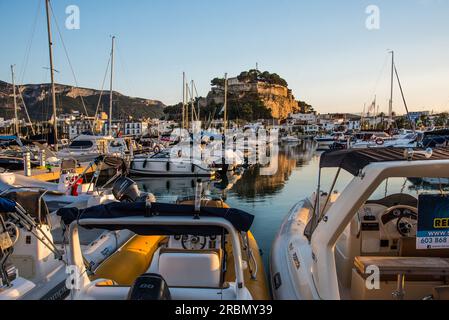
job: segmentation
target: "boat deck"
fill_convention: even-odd
[[[47,168],[38,167],[36,168],[31,169],[31,178],[46,182],[56,181],[59,180],[60,176],[60,168],[58,167],[52,167],[50,172]],[[76,173],[79,174],[83,173],[86,169],[88,167],[89,163],[83,163],[78,167],[76,169]],[[91,173],[95,172],[96,168],[97,167],[93,166],[92,167],[88,169],[86,173]],[[13,171],[13,173],[24,176],[25,175],[23,170],[19,170],[17,171]]]

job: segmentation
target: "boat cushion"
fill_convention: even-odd
[[[147,269],[151,262],[153,255],[158,248],[161,242],[166,239],[165,237],[155,236],[134,236],[118,250],[104,261],[95,271],[92,280],[101,279],[108,279],[112,280],[119,285],[125,285],[130,286],[134,283],[135,279],[144,273]]]
[[[219,252],[212,250],[197,251],[189,250],[182,250],[162,249],[160,253],[159,260],[158,272],[166,281],[170,287],[182,287],[219,288],[221,281],[221,269],[220,256]]]

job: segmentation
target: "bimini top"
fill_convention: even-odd
[[[97,166],[101,163],[103,163],[117,170],[121,170],[123,174],[127,175],[128,171],[128,168],[124,159],[118,157],[107,155],[101,155],[95,159],[94,162]]]
[[[68,225],[75,221],[79,221],[87,219],[113,219],[139,217],[148,217],[149,220],[153,216],[174,217],[194,217],[196,213],[193,205],[186,205],[155,203],[151,203],[151,209],[148,209],[145,202],[126,203],[122,202],[115,202],[84,209],[72,208],[63,208],[58,210],[57,215],[60,216],[63,222]],[[173,225],[133,225],[130,223],[116,225],[112,224],[99,224],[84,226],[82,227],[110,230],[120,230],[127,229],[140,235],[179,235],[183,234],[198,235],[210,235],[219,234],[224,231],[221,227],[201,226],[201,217],[214,217],[223,218],[230,222],[238,231],[248,232],[254,219],[254,216],[241,210],[230,208],[221,208],[201,207],[199,214],[198,226],[184,226],[179,224],[174,220]]]
[[[408,160],[404,154],[407,149],[403,148],[394,148],[377,148],[355,149],[336,151],[332,151],[323,153],[320,160],[320,168],[341,168],[347,171],[353,175],[357,175],[360,171],[362,169],[372,163],[384,162],[403,161]],[[449,160],[449,148],[437,148],[439,149],[433,149],[432,157],[428,158],[422,153],[414,153],[411,161],[428,160],[426,161],[439,160]],[[414,149],[414,151],[418,151],[418,149]],[[423,151],[421,148],[419,151]]]

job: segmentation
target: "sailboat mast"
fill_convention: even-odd
[[[391,87],[389,105],[389,123],[388,127],[389,129],[392,127],[393,119],[392,115],[393,111],[393,93],[394,85],[393,87],[394,77],[394,51],[391,51],[392,58],[391,73]]]
[[[14,65],[11,65],[11,70],[12,80],[13,90],[14,108],[14,112],[15,116],[14,119],[15,129],[15,133],[19,138],[20,132],[18,116],[17,100],[16,93],[15,76],[14,69]]]
[[[227,125],[227,104],[228,86],[227,73],[225,73],[224,93],[224,133],[226,133]]]
[[[115,40],[115,36],[112,36],[111,55],[111,68],[110,83],[110,87],[109,106],[109,113],[108,126],[109,136],[112,136],[112,118],[113,98],[113,84],[114,64],[114,50]]]
[[[194,115],[195,117],[195,113],[194,96],[194,82],[195,81],[191,80],[191,105],[192,111],[191,109],[192,124],[192,126],[195,120]],[[192,128],[193,130],[193,127]]]
[[[182,128],[184,129],[186,128],[185,123],[185,107],[186,93],[185,72],[183,72],[183,82],[182,87],[183,85],[183,93],[182,112]]]
[[[49,52],[50,70],[51,78],[51,93],[53,113],[53,127],[55,143],[55,150],[58,151],[58,137],[57,118],[56,97],[54,77],[53,54],[53,47],[51,30],[50,11],[50,0],[46,0],[46,5],[47,27],[48,38]]]

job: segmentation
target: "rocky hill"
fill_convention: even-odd
[[[230,119],[239,118],[239,119],[254,120],[264,118],[286,119],[290,113],[301,112],[310,112],[314,109],[309,105],[301,101],[296,100],[288,86],[287,82],[275,73],[263,72],[256,70],[243,71],[238,77],[228,79],[228,90],[229,112]],[[224,79],[216,78],[211,81],[212,88],[208,95],[201,102],[207,111],[214,113],[217,106],[223,105],[224,101]]]
[[[69,86],[68,85],[56,84],[57,110],[58,114],[67,113],[72,113],[76,110],[85,115],[82,99],[90,116],[94,116],[101,93],[99,90]],[[162,117],[165,106],[161,101],[126,96],[114,91],[114,98],[113,117],[116,119],[131,116],[136,119],[141,118],[158,118]],[[29,84],[20,86],[21,92],[29,113],[32,120],[48,120],[52,114],[52,110],[50,94],[50,84]],[[0,117],[8,118],[12,118],[14,114],[12,85],[6,82],[0,81]],[[101,98],[99,111],[109,112],[109,91],[104,91]],[[20,110],[20,118],[25,118],[25,111],[19,97],[18,99]]]

